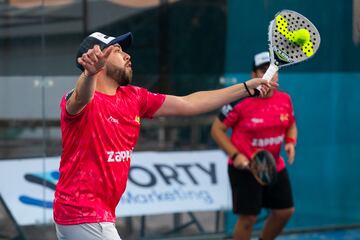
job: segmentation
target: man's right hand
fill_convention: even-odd
[[[235,168],[242,169],[247,168],[249,166],[249,162],[248,158],[244,155],[245,154],[239,153],[234,160],[233,165]]]
[[[97,73],[104,67],[106,60],[110,54],[113,48],[113,46],[112,45],[108,47],[102,51],[99,46],[100,45],[96,45],[91,49],[90,49],[80,57],[77,59],[78,63],[82,65],[84,67],[84,71],[85,75],[89,76],[93,76]]]
[[[268,81],[264,79],[258,78],[254,78],[247,81],[246,80],[246,84],[252,92],[253,95],[254,93],[256,88],[260,86],[261,86],[260,91],[260,97],[262,97],[266,96],[269,90],[274,88],[278,87],[278,83],[273,81]]]

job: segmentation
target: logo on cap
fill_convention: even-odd
[[[114,39],[116,38],[112,37],[111,37],[103,34],[99,32],[95,32],[93,33],[89,36],[97,39],[106,44],[108,44]]]

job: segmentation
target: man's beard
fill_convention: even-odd
[[[132,82],[132,71],[130,70],[127,71],[126,68],[120,68],[110,63],[111,64],[107,64],[106,69],[106,74],[113,79],[121,86],[125,86]]]

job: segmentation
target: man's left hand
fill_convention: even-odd
[[[292,165],[295,159],[295,147],[294,143],[289,143],[285,144],[285,150],[287,155],[288,161],[289,164]]]

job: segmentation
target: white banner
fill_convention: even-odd
[[[160,214],[193,211],[208,211],[229,209],[231,205],[230,191],[227,174],[227,166],[224,154],[220,150],[208,151],[172,152],[142,152],[133,154],[127,189],[122,198],[116,210],[117,217],[128,216]],[[44,160],[39,158],[35,159],[0,161],[0,193],[19,224],[23,225],[48,222],[52,222],[52,204],[55,186],[59,177],[58,169],[60,157],[52,157]]]
[[[174,152],[155,153],[147,152],[135,154],[132,162],[127,189],[123,196],[117,209],[118,216],[156,214],[178,212],[228,209],[230,206],[230,194],[227,173],[227,166],[224,154],[220,151],[214,151]]]

